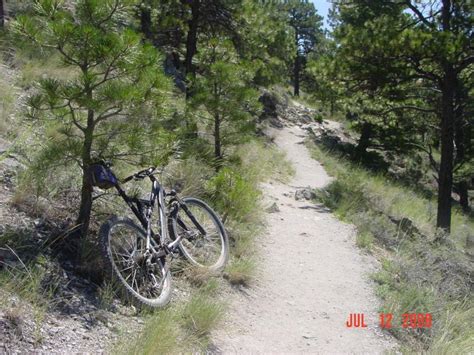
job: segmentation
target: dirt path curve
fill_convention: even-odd
[[[309,201],[295,201],[294,194],[298,187],[322,187],[331,180],[321,165],[311,157],[303,142],[306,133],[300,128],[295,126],[271,131],[277,145],[284,151],[296,170],[294,178],[287,184],[275,182],[264,185],[264,192],[267,197],[266,204],[276,202],[281,211],[267,214],[268,227],[266,235],[261,239],[260,268],[257,285],[234,297],[231,301],[230,313],[221,329],[214,335],[213,340],[218,352],[227,353],[294,353],[299,352],[322,353],[380,353],[395,346],[395,341],[378,329],[378,303],[367,275],[375,266],[371,257],[362,254],[355,245],[355,232],[352,226],[339,221],[326,209]],[[349,329],[344,325],[350,313],[364,313],[367,329]]]

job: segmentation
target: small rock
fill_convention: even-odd
[[[280,212],[280,210],[277,204],[274,202],[271,206],[266,209],[266,212],[271,213],[275,213]]]

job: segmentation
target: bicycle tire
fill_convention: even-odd
[[[204,264],[198,260],[196,256],[188,245],[189,240],[184,236],[179,244],[179,248],[182,255],[184,255],[187,260],[194,265],[205,268],[211,271],[221,271],[227,264],[229,257],[229,240],[223,224],[221,220],[217,214],[210,206],[200,199],[189,197],[185,197],[180,200],[190,209],[197,209],[205,212],[212,221],[219,235],[220,243],[221,243],[219,256],[215,262],[211,265]],[[185,216],[185,211],[181,208],[178,207],[172,215],[169,221],[169,226],[170,236],[174,241],[178,236],[181,228],[178,224],[178,216]],[[188,222],[190,221],[188,216]]]
[[[157,263],[161,276],[162,288],[157,297],[153,298],[146,297],[134,289],[135,282],[132,279],[132,285],[129,284],[128,279],[123,273],[124,269],[120,270],[119,266],[113,255],[112,245],[113,231],[117,228],[127,228],[130,232],[134,232],[136,237],[140,238],[137,244],[144,241],[146,237],[145,231],[134,223],[131,219],[120,217],[112,217],[101,226],[99,234],[101,251],[104,258],[107,271],[109,275],[123,286],[128,296],[141,303],[151,307],[163,307],[169,302],[171,295],[171,276],[169,270],[166,266],[165,259],[161,258]],[[156,275],[146,269],[144,273],[142,266],[135,268],[140,272],[144,275],[138,275],[147,278],[151,273],[156,284]],[[139,287],[137,279],[137,289]],[[137,262],[133,261],[134,265]],[[136,252],[134,250],[132,254]],[[136,275],[135,273],[134,280]]]

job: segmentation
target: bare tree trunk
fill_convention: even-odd
[[[220,135],[220,125],[221,123],[220,118],[218,113],[216,113],[214,117],[214,152],[216,163],[216,171],[219,171],[222,166],[223,157],[222,156],[221,138]]]
[[[194,73],[192,62],[194,56],[197,50],[197,36],[199,23],[200,11],[200,0],[194,0],[191,4],[191,18],[188,22],[189,29],[187,35],[186,45],[185,66],[186,74]]]
[[[294,68],[294,96],[299,96],[300,92],[300,77],[301,63],[301,59],[299,53],[297,53],[297,55],[295,59]]]
[[[437,222],[437,227],[442,228],[449,233],[451,226],[451,198],[453,183],[454,138],[454,104],[457,75],[451,63],[443,61],[443,80],[441,84],[442,97],[441,106],[441,156],[439,172],[438,191]],[[451,0],[443,0],[441,12],[443,31],[448,32],[451,30]]]
[[[150,40],[152,39],[151,20],[151,12],[150,8],[143,6],[140,9],[140,18],[141,32],[144,34],[145,38]]]
[[[437,223],[437,227],[441,228],[449,232],[451,225],[451,198],[453,182],[454,139],[454,92],[456,80],[456,75],[451,65],[446,65],[444,79],[442,87],[442,100],[441,123],[441,158],[439,171],[438,194]]]
[[[470,211],[469,201],[468,188],[468,183],[465,179],[457,184],[458,191],[460,198],[460,205],[462,209],[465,213],[469,213]]]
[[[363,156],[366,153],[367,149],[370,145],[370,140],[372,136],[372,130],[373,132],[372,126],[369,122],[364,122],[362,126],[361,133],[358,144],[355,149],[356,151],[356,156],[359,158]]]
[[[455,103],[455,133],[454,140],[456,148],[455,160],[455,164],[459,165],[464,163],[466,158],[466,150],[470,142],[470,135],[466,133],[466,127],[464,107],[463,102],[467,102],[467,96],[464,88],[460,85],[456,86]],[[468,191],[469,183],[465,177],[456,184],[456,189],[460,199],[459,202],[462,209],[465,213],[469,213],[470,211]]]
[[[80,227],[81,237],[85,238],[88,232],[92,207],[92,196],[93,188],[89,174],[89,169],[92,163],[91,158],[94,124],[94,115],[93,111],[89,110],[88,115],[88,123],[87,128],[84,133],[84,143],[82,149],[82,164],[83,174],[82,178],[81,199],[78,218],[77,219],[77,223]]]

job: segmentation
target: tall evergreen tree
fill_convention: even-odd
[[[320,35],[322,35],[322,17],[317,14],[314,4],[305,0],[285,0],[284,5],[287,12],[289,25],[293,28],[294,34],[294,41],[296,49],[293,66],[293,74],[292,76],[294,88],[294,95],[298,97],[300,89],[300,76],[308,54],[314,49]]]
[[[238,41],[234,41],[234,45],[238,54],[243,60],[251,62],[255,73],[254,84],[262,86],[266,86],[277,83],[287,83],[287,67],[291,65],[296,48],[291,33],[291,29],[287,22],[287,13],[278,2],[273,2],[248,0],[244,0],[237,18]]]
[[[241,4],[242,0],[181,0],[181,2],[189,7],[190,15],[187,23],[188,27],[186,37],[186,49],[184,63],[186,73],[194,74],[195,70],[193,63],[193,59],[197,52],[198,48],[199,33],[226,33],[232,35],[236,34],[235,22],[235,15]]]
[[[223,166],[226,153],[224,149],[243,141],[247,135],[254,131],[255,117],[260,107],[257,91],[249,87],[249,83],[253,76],[251,68],[240,63],[233,49],[232,42],[212,38],[207,41],[200,56],[201,66],[205,66],[204,72],[196,80],[195,94],[192,99],[192,105],[197,106],[203,106],[209,115],[210,131],[212,132],[214,152],[215,166],[217,171]]]
[[[473,26],[472,7],[471,3],[448,0],[436,1],[424,5],[410,0],[402,2],[369,2],[362,0],[348,0],[337,4],[338,15],[336,33],[336,37],[339,41],[338,52],[347,69],[345,73],[357,84],[356,89],[362,90],[376,98],[389,99],[393,104],[389,112],[417,112],[419,121],[430,127],[432,114],[437,118],[434,133],[438,135],[439,147],[441,157],[437,167],[438,175],[438,199],[437,226],[449,231],[451,223],[451,198],[455,157],[456,94],[468,71],[472,71],[474,56],[472,45]],[[397,91],[398,86],[411,87],[410,93]]]

